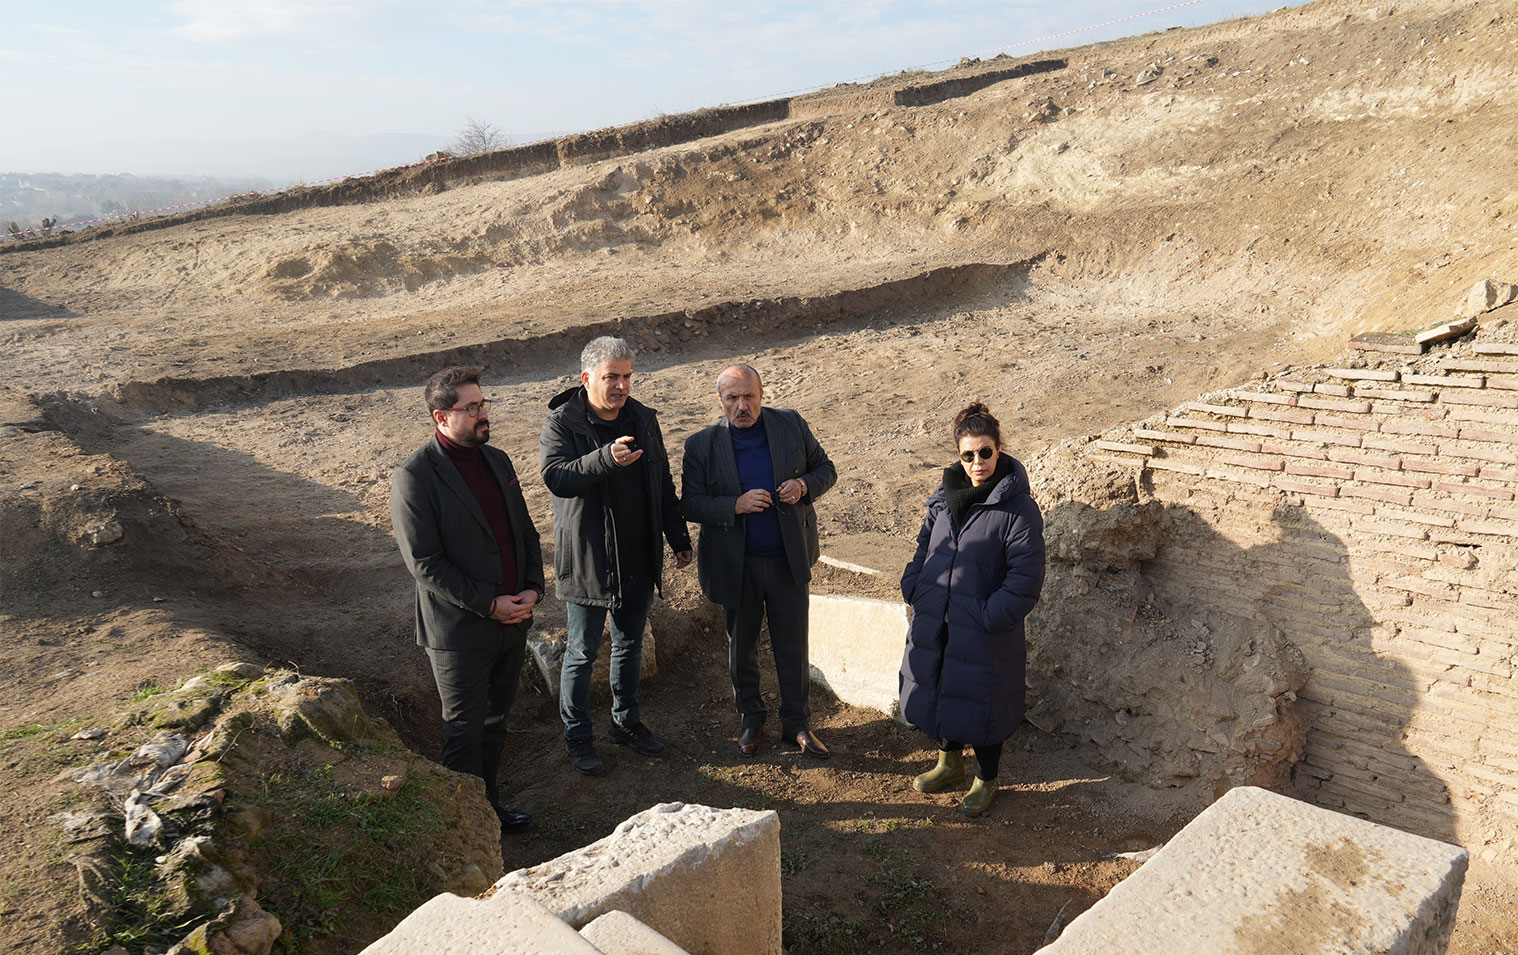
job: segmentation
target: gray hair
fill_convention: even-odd
[[[730,366],[722,371],[717,378],[717,390],[720,396],[724,382],[731,381],[741,376],[752,378],[756,385],[762,389],[762,380],[760,374],[753,366],[746,364],[736,364]]]
[[[590,341],[583,350],[580,358],[582,372],[593,372],[606,362],[623,360],[632,361],[635,357],[635,350],[623,339],[611,336],[601,336]]]

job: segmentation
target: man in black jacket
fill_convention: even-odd
[[[560,701],[567,750],[576,770],[589,776],[600,773],[605,765],[595,750],[589,704],[591,675],[606,621],[610,615],[612,718],[606,738],[646,756],[658,755],[664,747],[642,721],[638,699],[643,637],[653,593],[662,586],[663,536],[675,553],[677,570],[692,562],[692,544],[680,511],[655,411],[630,398],[633,351],[622,339],[606,336],[591,341],[581,354],[581,384],[554,397],[540,439],[541,475],[554,500],[556,594],[567,603],[568,639],[561,670]]]
[[[416,642],[426,649],[440,694],[445,732],[442,761],[447,768],[481,777],[504,831],[521,831],[532,825],[530,815],[505,809],[500,803],[497,776],[506,735],[505,720],[515,695],[525,654],[525,637],[544,584],[540,544],[511,461],[503,451],[489,447],[489,403],[480,392],[478,368],[449,367],[431,376],[423,395],[436,428],[432,439],[408,458],[392,475],[390,506],[393,529],[404,562],[416,581]]]

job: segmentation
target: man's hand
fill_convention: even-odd
[[[740,515],[760,512],[773,505],[772,499],[769,491],[761,488],[756,488],[743,493],[735,502],[735,514]]]
[[[491,618],[508,625],[518,623],[531,617],[533,608],[539,599],[536,590],[529,589],[515,595],[502,595],[495,598],[490,613]]]
[[[628,447],[636,440],[631,436],[623,436],[616,439],[610,446],[613,459],[619,466],[626,467],[638,461],[644,453],[643,449],[632,450]]]
[[[794,504],[800,501],[806,494],[806,483],[799,479],[788,479],[777,488],[777,496],[782,503],[789,504]]]
[[[693,551],[689,549],[675,552],[676,566],[677,570],[682,569],[689,565],[693,559]]]

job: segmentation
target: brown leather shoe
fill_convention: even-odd
[[[830,758],[831,754],[829,750],[816,735],[806,728],[797,732],[793,741],[801,750],[804,755],[815,758],[822,759]]]
[[[741,755],[745,757],[754,757],[759,750],[762,739],[762,727],[744,727],[741,731],[738,740],[738,748]]]

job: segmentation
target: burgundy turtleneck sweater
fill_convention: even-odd
[[[500,561],[504,591],[509,594],[515,594],[517,574],[514,540],[507,512],[505,497],[485,460],[480,447],[465,446],[451,440],[439,431],[436,438],[466,482],[485,516],[500,553]]]

